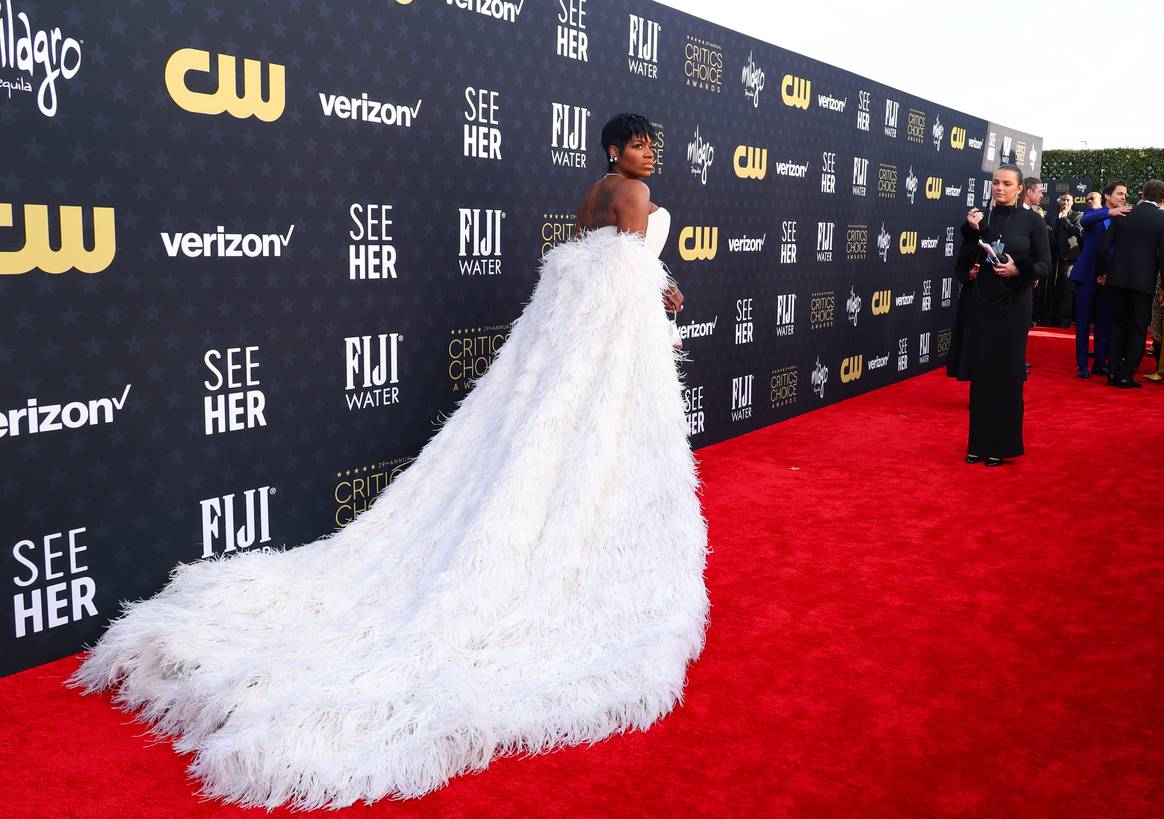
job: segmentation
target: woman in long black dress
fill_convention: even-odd
[[[956,263],[955,273],[963,284],[974,283],[963,295],[969,298],[966,315],[967,343],[963,349],[968,358],[970,382],[970,417],[966,463],[985,461],[986,466],[997,466],[1024,452],[1022,433],[1026,341],[1032,314],[1032,286],[1035,280],[1047,276],[1050,266],[1050,251],[1046,225],[1036,212],[1022,208],[1017,199],[1022,190],[1023,173],[1016,165],[1004,165],[994,172],[992,184],[992,207],[988,216],[976,208],[969,211],[962,229],[963,242]],[[979,244],[980,240],[995,247],[996,263]]]

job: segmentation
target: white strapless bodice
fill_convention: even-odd
[[[671,218],[669,213],[664,207],[659,207],[648,215],[647,229],[644,238],[646,246],[653,255],[658,257],[666,243],[669,232]],[[617,226],[609,225],[598,229],[592,232],[600,234],[604,232],[612,234],[618,231]]]

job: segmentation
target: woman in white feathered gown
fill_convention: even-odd
[[[657,258],[666,238],[670,216],[651,205],[643,178],[651,173],[653,128],[641,115],[618,115],[602,130],[612,172],[593,186],[579,209],[579,237],[546,253],[537,289],[492,366],[415,461],[366,512],[340,532],[292,550],[254,552],[177,567],[171,582],[155,597],[129,605],[85,659],[73,682],[89,691],[115,689],[118,704],[133,710],[192,757],[191,768],[207,794],[247,805],[345,806],[357,801],[420,796],[502,754],[537,753],[651,725],[681,700],[687,666],[702,650],[708,606],[704,581],[706,537],[668,322],[659,297],[676,310],[682,301]]]

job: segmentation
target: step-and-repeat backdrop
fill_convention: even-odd
[[[572,235],[577,202],[605,169],[599,135],[606,118],[620,111],[644,112],[661,130],[651,196],[675,217],[664,259],[688,298],[680,323],[690,361],[683,365],[691,443],[704,446],[940,366],[946,356],[957,294],[951,261],[966,208],[987,201],[989,172],[1005,159],[1037,172],[1042,141],[644,0],[238,0],[228,3],[0,0],[0,304],[0,595],[2,674],[73,652],[96,637],[123,601],[156,592],[175,564],[266,546],[295,545],[349,523],[401,472],[492,361],[535,284],[540,256]],[[870,42],[870,49],[908,49],[902,40]]]

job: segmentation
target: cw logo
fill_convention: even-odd
[[[49,234],[48,206],[40,204],[25,204],[23,209],[25,239],[23,247],[17,251],[0,252],[0,275],[18,275],[37,269],[52,274],[59,274],[73,269],[92,274],[104,270],[111,264],[116,252],[114,208],[93,207],[94,237],[92,249],[85,248],[81,206],[60,206],[60,249],[52,249]],[[0,202],[0,229],[13,227],[13,205]]]
[[[192,91],[186,84],[186,74],[193,72],[210,74],[210,52],[185,47],[173,53],[167,62],[165,70],[166,88],[176,104],[189,112],[210,115],[227,113],[241,120],[253,116],[264,122],[273,122],[282,116],[285,105],[285,66],[273,63],[268,64],[268,97],[263,100],[261,80],[262,62],[243,58],[243,88],[238,87],[235,57],[219,53],[217,63],[217,88],[212,92]]]
[[[925,194],[927,199],[940,199],[942,192],[942,188],[943,182],[942,178],[932,177],[927,177],[925,189]]]
[[[711,260],[716,257],[718,245],[718,227],[700,227],[686,226],[681,232],[679,238],[679,254],[684,261]]]
[[[899,241],[899,249],[902,255],[915,254],[918,242],[918,233],[915,231],[904,231],[900,234]]]
[[[863,355],[858,355],[846,358],[842,361],[840,369],[842,383],[847,383],[861,379],[863,368]]]
[[[785,74],[781,86],[782,101],[789,106],[807,110],[810,104],[811,88],[811,81],[796,77],[790,74]]]
[[[766,174],[768,150],[764,148],[756,148],[748,146],[740,145],[734,150],[733,165],[736,176],[743,179],[753,179],[760,180],[765,178]]]
[[[951,129],[950,138],[950,144],[954,149],[963,150],[966,142],[966,129],[959,127],[955,127]]]
[[[872,295],[871,308],[873,315],[883,315],[889,312],[892,306],[892,294],[891,290],[875,291]]]

